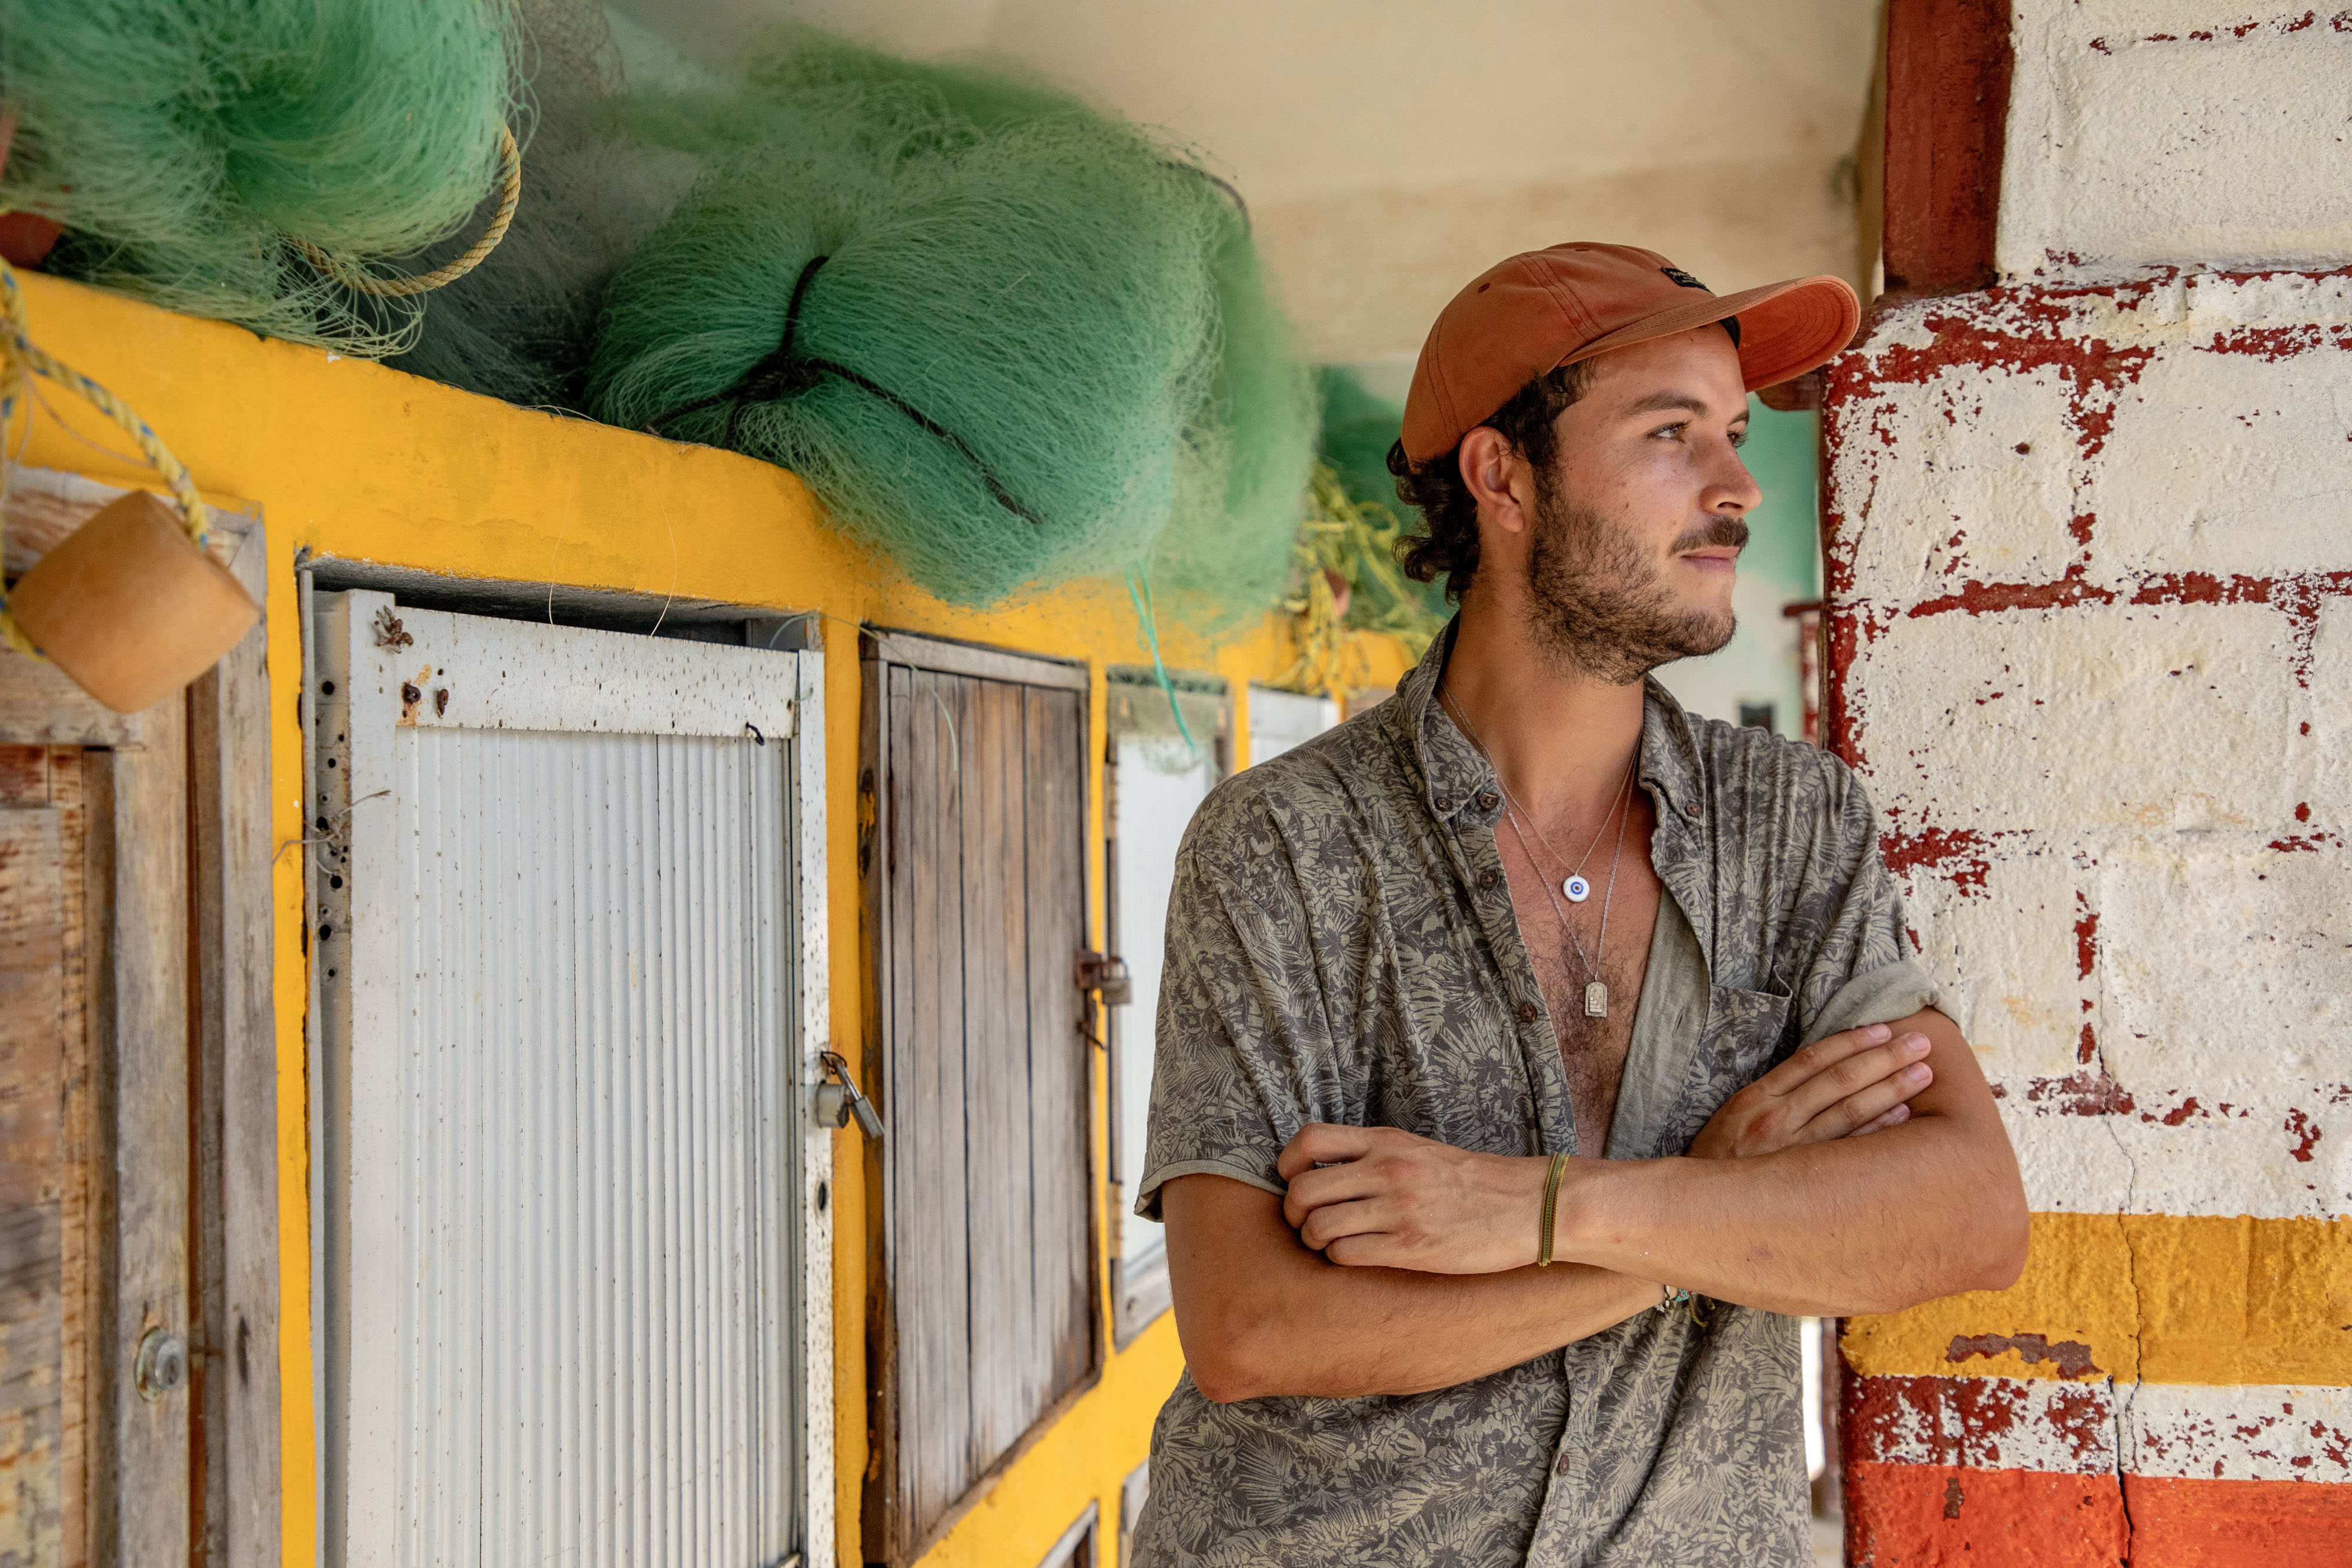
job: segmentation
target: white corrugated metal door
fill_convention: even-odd
[[[803,1273],[820,1207],[803,1200],[821,1172],[805,1112],[823,1018],[803,1009],[800,976],[816,884],[807,878],[801,708],[814,693],[814,658],[402,609],[383,594],[320,596],[317,852],[324,886],[314,952],[322,971],[330,1552],[348,1564],[774,1564],[808,1547],[811,1430],[831,1390],[806,1385],[812,1351]]]

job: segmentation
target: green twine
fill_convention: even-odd
[[[1189,730],[1172,682],[1166,670],[1157,637],[1156,616],[1150,603],[1149,584],[1137,573],[1129,572],[1127,580],[1131,599],[1134,602],[1151,657],[1155,676],[1168,703],[1180,735],[1192,753],[1197,757],[1202,749]]]

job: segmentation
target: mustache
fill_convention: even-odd
[[[1677,554],[1693,549],[1726,546],[1743,549],[1750,538],[1750,529],[1743,517],[1717,516],[1676,538],[1669,552]]]

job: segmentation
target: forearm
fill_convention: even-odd
[[[2004,1144],[1989,1149],[1981,1131],[1945,1118],[1924,1117],[1869,1138],[1803,1145],[1753,1158],[1723,1160],[1579,1161],[1565,1186],[1554,1248],[1559,1255],[1603,1269],[1647,1274],[1709,1297],[1793,1314],[1826,1316],[1895,1311],[1959,1291],[2004,1288],[2021,1267],[2027,1216]]]
[[[1177,1325],[1194,1382],[1216,1402],[1283,1395],[1339,1397],[1426,1392],[1488,1375],[1615,1324],[1660,1300],[1659,1285],[1607,1270],[1567,1262],[1491,1274],[1447,1276],[1401,1269],[1342,1268],[1303,1246],[1270,1195],[1211,1176],[1171,1182],[1164,1193]]]

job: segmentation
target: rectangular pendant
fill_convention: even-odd
[[[1609,999],[1607,985],[1596,979],[1587,985],[1584,995],[1584,1013],[1588,1018],[1605,1019],[1609,1011]]]

